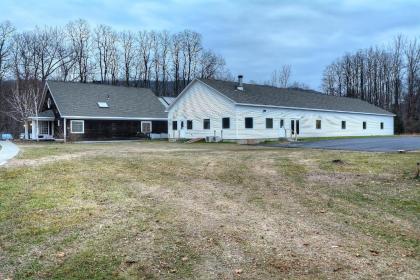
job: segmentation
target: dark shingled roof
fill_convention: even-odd
[[[163,105],[150,89],[94,84],[66,82],[48,81],[47,83],[61,116],[74,116],[114,118],[167,118],[167,114]],[[106,102],[110,108],[100,108],[97,102]]]
[[[39,118],[55,118],[54,113],[52,110],[45,110],[47,111],[40,112],[38,115]]]
[[[388,115],[393,115],[393,114],[380,108],[359,99],[326,95],[315,91],[298,89],[278,88],[269,86],[250,84],[243,84],[243,91],[236,90],[237,82],[233,82],[217,80],[198,79],[224,95],[236,103],[258,105],[277,106],[299,108],[353,112]]]

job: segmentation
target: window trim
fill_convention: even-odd
[[[245,117],[244,120],[244,125],[245,129],[252,129],[254,128],[253,123],[253,119],[255,118],[251,117]],[[251,121],[251,127],[247,127],[247,119],[250,119]]]
[[[316,128],[317,130],[321,130],[322,128],[322,121],[319,119],[317,119],[316,122]],[[319,123],[319,127],[318,125]]]
[[[211,122],[209,118],[205,118],[207,119],[203,119],[203,130],[210,130],[211,128]],[[205,124],[207,120],[208,122],[208,128],[206,128]]]
[[[85,121],[83,120],[70,120],[70,133],[73,134],[84,134],[85,132]],[[78,123],[76,122],[82,123],[82,129],[81,133],[79,130],[79,132],[77,131],[73,131],[73,123]]]
[[[222,119],[222,129],[230,129],[230,117],[225,117],[223,118]],[[228,127],[225,127],[224,122],[224,120],[228,120]]]
[[[272,118],[265,118],[265,128],[268,129],[273,129],[274,127],[274,119]],[[271,127],[268,126],[268,121],[270,120],[271,122]]]
[[[193,128],[193,120],[187,120],[187,127],[186,125],[187,129],[188,130],[192,130]],[[191,124],[191,126],[188,125]]]
[[[141,126],[140,124],[141,128],[140,126],[141,133],[145,134],[146,133],[152,133],[152,121],[141,121]],[[149,123],[150,125],[150,132],[144,132],[143,129],[143,123]]]

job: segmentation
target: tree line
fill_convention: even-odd
[[[68,23],[64,26],[53,26],[37,27],[29,31],[19,31],[8,21],[0,23],[0,130],[6,129],[12,118],[16,122],[20,122],[33,113],[35,109],[34,105],[41,94],[41,88],[44,82],[48,79],[86,83],[93,82],[108,84],[151,88],[157,95],[170,96],[175,96],[192,80],[197,77],[204,78],[219,78],[223,79],[231,77],[225,66],[225,59],[213,51],[204,47],[201,34],[191,30],[185,30],[174,34],[167,31],[118,31],[107,25],[99,25],[91,27],[87,21],[80,19]]]
[[[322,85],[323,90],[326,94],[346,97],[359,98],[396,114],[395,124],[396,132],[400,133],[405,132],[409,133],[416,132],[420,132],[420,44],[417,38],[409,40],[401,35],[395,38],[393,42],[389,46],[379,47],[373,47],[346,54],[327,66],[323,72]]]

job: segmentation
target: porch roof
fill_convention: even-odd
[[[38,113],[38,116],[30,116],[29,118],[30,120],[51,121],[55,120],[55,116],[53,111],[51,110],[48,110]]]

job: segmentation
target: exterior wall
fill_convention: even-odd
[[[273,139],[291,137],[291,120],[299,120],[299,137],[357,136],[394,135],[394,116],[384,116],[365,114],[319,111],[296,109],[288,109],[269,107],[236,105],[231,101],[202,83],[195,81],[183,94],[174,106],[170,108],[168,116],[168,128],[169,138],[183,138],[187,139],[198,138],[203,138],[207,136],[221,136],[225,140],[254,139]],[[245,117],[253,117],[253,129],[245,129]],[[222,121],[223,117],[230,117],[230,129],[222,129]],[[273,129],[266,129],[266,118],[273,118]],[[203,129],[203,119],[210,119],[210,130]],[[187,120],[193,120],[193,130],[187,130]],[[178,127],[176,131],[172,130],[172,124],[174,120],[178,121]],[[321,120],[321,129],[316,129],[316,120]],[[346,122],[346,129],[342,129],[341,124],[342,120]],[[280,119],[284,119],[284,128],[280,128]],[[384,129],[380,128],[380,122],[384,122]],[[363,122],[368,126],[363,130]],[[181,122],[185,123],[181,129]]]
[[[66,128],[67,132],[67,140],[70,141],[97,140],[112,140],[135,139],[145,138],[147,136],[141,133],[141,121],[137,121],[103,120],[84,120],[84,133],[71,133],[71,119],[68,119]],[[161,134],[166,136],[167,130],[167,121],[152,121],[152,134]]]
[[[188,139],[197,138],[203,138],[207,136],[219,136],[219,138],[222,134],[224,139],[236,139],[236,120],[235,105],[229,100],[219,94],[200,82],[195,81],[190,86],[186,92],[184,92],[182,97],[170,110],[168,114],[168,130],[169,138],[184,138]],[[230,129],[222,129],[222,118],[226,117],[230,117]],[[210,119],[210,129],[203,129],[203,119]],[[188,131],[187,127],[187,120],[193,120],[193,129]],[[172,128],[172,121],[178,121],[178,128],[175,132]],[[185,125],[181,128],[181,121]]]
[[[291,119],[299,120],[299,133],[298,137],[318,137],[341,136],[361,136],[384,135],[394,135],[394,121],[392,116],[383,116],[363,114],[334,112],[300,110],[250,106],[237,106],[236,111],[237,115],[238,139],[265,139],[276,138],[291,137]],[[245,129],[245,117],[254,117],[254,125],[253,129]],[[265,118],[273,118],[273,129],[266,129],[265,122]],[[321,129],[316,129],[316,120],[321,120]],[[341,121],[346,121],[346,129],[341,128]],[[284,128],[280,128],[280,120],[284,119]],[[384,122],[384,129],[380,129],[380,122]],[[363,129],[363,122],[366,121],[366,129]]]

